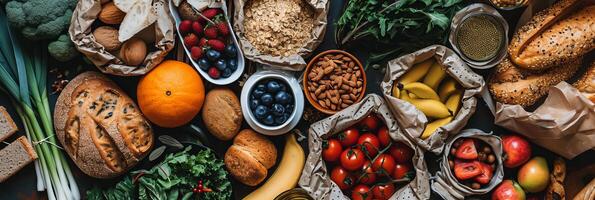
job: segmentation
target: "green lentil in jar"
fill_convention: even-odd
[[[503,30],[501,25],[497,23],[494,17],[487,15],[477,15],[466,18],[460,25],[457,31],[457,46],[464,55],[470,59],[477,61],[486,61],[496,56],[502,46],[504,38]]]

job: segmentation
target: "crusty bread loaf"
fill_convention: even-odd
[[[595,103],[595,61],[592,61],[590,65],[585,73],[574,85],[579,91],[594,103]]]
[[[243,119],[240,103],[237,97],[233,91],[227,88],[221,88],[215,88],[207,93],[203,107],[202,118],[204,123],[210,133],[220,140],[230,140],[239,132]]]
[[[55,129],[59,140],[66,151],[75,163],[84,173],[97,178],[109,178],[117,176],[125,172],[147,155],[153,145],[153,135],[151,127],[132,100],[116,85],[105,76],[95,72],[85,72],[73,79],[65,88],[60,95],[57,101],[54,114]]]
[[[226,167],[233,177],[244,184],[251,186],[255,186],[262,182],[267,176],[267,169],[271,168],[275,164],[277,156],[277,151],[273,143],[264,136],[249,129],[244,129],[238,134],[234,140],[234,144],[227,150],[224,160]]]
[[[576,196],[572,199],[574,200],[591,200],[595,199],[595,178],[593,178]]]
[[[18,128],[13,120],[5,108],[6,107],[0,106],[0,142],[11,136],[13,134],[18,131]]]
[[[0,183],[4,181],[16,173],[25,166],[37,159],[37,155],[28,140],[23,136],[21,136],[16,140],[0,151]]]
[[[513,63],[522,68],[530,70],[540,70],[563,65],[567,63],[578,59],[595,48],[595,8],[594,1],[576,0],[561,0],[552,6],[534,16],[531,21],[519,29],[511,41],[509,48],[509,54]]]
[[[577,71],[580,66],[580,58],[571,63],[562,66],[556,67],[540,72],[535,72],[519,68],[513,65],[508,58],[505,58],[496,68],[489,80],[489,89],[492,96],[496,101],[507,104],[520,105],[524,107],[532,105],[538,100],[545,95],[550,87],[570,78]]]

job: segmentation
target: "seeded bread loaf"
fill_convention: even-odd
[[[221,140],[231,140],[237,134],[240,129],[243,119],[240,103],[236,95],[232,90],[225,88],[215,88],[207,93],[203,107],[202,116],[203,121],[208,130],[212,135]]]
[[[6,107],[0,106],[0,142],[11,136],[13,134],[18,131],[18,129],[15,123],[5,108]]]
[[[37,155],[29,142],[23,135],[16,140],[0,151],[0,183],[4,181],[16,173],[25,166],[37,159]]]
[[[136,164],[147,155],[153,145],[153,133],[150,125],[132,100],[116,85],[105,76],[95,72],[85,72],[72,80],[61,93],[57,101],[54,114],[55,129],[59,140],[66,151],[74,162],[84,173],[97,178],[109,178],[117,176],[125,172]]]
[[[267,170],[276,164],[277,151],[273,143],[264,136],[249,129],[243,129],[236,137],[232,146],[226,152],[224,160],[226,167],[233,177],[244,184],[251,186],[255,186],[262,182],[267,176]]]
[[[595,103],[595,61],[593,61],[585,73],[574,85],[579,91],[594,103]]]

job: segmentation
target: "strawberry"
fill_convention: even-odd
[[[202,34],[203,30],[203,28],[202,24],[197,21],[194,21],[192,24],[192,30],[193,30],[195,34],[199,35]]]
[[[217,15],[221,13],[221,10],[217,8],[209,8],[205,10],[202,13],[203,15],[209,19],[212,19]]]
[[[184,37],[184,43],[186,46],[186,48],[190,48],[194,46],[198,45],[199,40],[197,36],[193,33],[190,33]]]
[[[199,44],[200,47],[205,47],[207,44],[208,39],[207,41],[207,39],[203,37],[203,38],[200,39]]]
[[[225,37],[229,35],[230,31],[228,27],[226,22],[220,22],[215,25],[215,26],[220,34]]]
[[[220,76],[220,71],[215,67],[211,67],[210,69],[209,67],[208,74],[211,78],[218,79]]]
[[[193,46],[191,49],[191,56],[193,60],[197,60],[201,58],[203,53],[203,49],[202,48],[197,46]]]
[[[181,34],[185,34],[191,31],[192,26],[192,22],[189,20],[183,20],[179,25],[179,27],[178,27]]]
[[[218,35],[217,28],[213,26],[207,26],[204,30],[204,34],[207,38],[212,39],[217,37]]]
[[[220,52],[225,50],[225,43],[224,43],[219,40],[215,39],[212,39],[207,41],[208,46],[209,46],[213,49],[219,51],[220,51]]]

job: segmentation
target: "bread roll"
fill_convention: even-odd
[[[264,136],[249,129],[243,129],[236,137],[232,146],[226,152],[224,160],[226,167],[233,177],[244,184],[251,186],[255,186],[262,182],[267,176],[267,170],[275,164],[277,156],[277,151],[273,143]]]
[[[203,121],[209,132],[217,138],[221,140],[230,140],[239,132],[243,119],[240,103],[237,97],[233,91],[227,88],[215,88],[207,93],[203,107],[202,116]]]
[[[67,85],[58,98],[55,108],[54,117],[55,128],[59,140],[66,151],[73,161],[84,173],[97,178],[111,178],[122,174],[135,165],[147,155],[153,145],[153,133],[150,125],[141,113],[133,101],[116,85],[106,77],[96,72],[85,72],[76,77]]]
[[[595,8],[594,1],[574,0],[561,0],[552,6],[534,16],[531,21],[519,29],[519,31],[514,35],[509,47],[509,54],[513,63],[522,68],[530,70],[542,70],[552,67],[556,67],[578,59],[595,48]]]
[[[593,61],[585,73],[574,85],[579,91],[594,103],[595,103],[595,61]]]

